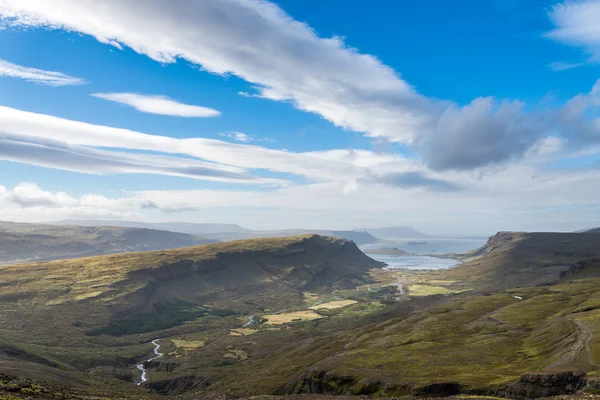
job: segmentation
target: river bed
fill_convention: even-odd
[[[161,358],[164,354],[159,352],[160,346],[157,342],[160,339],[156,339],[152,341],[152,343],[155,347],[153,351],[156,356],[149,359],[145,361],[146,362],[148,362]],[[141,371],[141,376],[140,381],[136,385],[140,385],[147,381],[147,372],[145,368],[144,367],[144,362],[142,362],[143,363],[137,364],[137,369]]]

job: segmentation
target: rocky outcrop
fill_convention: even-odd
[[[153,361],[144,361],[143,365],[145,369],[150,369],[157,372],[172,372],[178,367],[177,363],[168,362],[164,362],[156,360],[151,360]]]
[[[180,376],[175,378],[149,382],[144,385],[162,395],[179,395],[191,390],[209,386],[210,382],[207,378],[199,376],[192,375],[190,376]]]
[[[512,242],[518,238],[523,236],[525,234],[522,232],[498,232],[498,233],[490,237],[486,243],[486,244],[481,247],[471,254],[468,255],[472,256],[481,256],[490,252],[507,244]]]
[[[593,259],[579,261],[570,266],[567,270],[561,272],[559,276],[559,280],[567,279],[571,278],[575,278],[579,275],[586,273],[593,273],[596,277],[600,272],[600,258],[591,258]]]
[[[522,375],[518,381],[512,384],[507,388],[506,393],[508,397],[518,399],[533,399],[552,396],[572,394],[581,389],[586,385],[585,373],[565,371],[557,373],[529,373]]]
[[[358,383],[358,378],[351,376],[342,376],[331,374],[326,371],[309,371],[294,382],[289,386],[282,389],[280,394],[318,394],[343,395],[351,393],[351,389]]]
[[[461,393],[461,385],[456,382],[442,382],[438,383],[433,383],[429,385],[424,386],[415,390],[414,393],[415,395],[425,397],[441,397],[452,396],[457,395]]]
[[[399,397],[413,394],[413,389],[410,385],[399,382],[392,383],[374,378],[359,378],[355,376],[345,375],[340,375],[321,370],[313,370],[302,375],[296,380],[281,388],[277,393],[282,395],[307,394],[342,395],[385,397]]]

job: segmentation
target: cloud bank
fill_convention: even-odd
[[[163,0],[132,1],[56,0],[50,3],[43,0],[0,0],[0,14],[7,25],[69,30],[93,36],[99,41],[120,48],[126,46],[161,63],[174,63],[180,58],[201,67],[203,71],[224,75],[235,75],[250,83],[256,90],[255,96],[277,101],[291,102],[298,109],[320,115],[337,126],[373,137],[410,145],[422,153],[423,161],[437,170],[476,168],[521,157],[542,133],[532,131],[538,122],[538,116],[510,102],[493,99],[477,99],[463,107],[450,102],[431,99],[421,95],[395,71],[374,57],[347,46],[340,37],[322,38],[308,25],[295,20],[272,2],[253,0],[209,0],[198,2],[171,2]]]

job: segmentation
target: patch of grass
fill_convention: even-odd
[[[230,335],[233,336],[247,336],[252,335],[258,332],[259,332],[259,330],[248,328],[236,328],[238,329],[233,329],[230,331]]]
[[[278,325],[285,324],[290,322],[299,321],[313,320],[323,318],[323,316],[311,310],[305,311],[299,311],[276,314],[264,315],[263,318],[267,321],[266,323],[274,325]]]
[[[325,303],[321,303],[317,305],[309,307],[309,309],[315,310],[324,309],[330,310],[335,309],[337,309],[345,307],[359,303],[355,300],[336,300],[338,301],[334,301]]]
[[[185,351],[183,352],[191,351],[195,350],[204,346],[205,346],[207,339],[191,340],[175,339],[171,339],[171,342],[179,349]]]
[[[232,349],[223,355],[223,359],[224,358],[234,359],[240,361],[245,360],[248,358],[248,354],[244,350],[236,349]]]
[[[446,295],[456,293],[458,293],[458,291],[451,290],[441,286],[436,286],[420,284],[414,284],[412,285],[408,285],[407,289],[410,296],[414,296],[418,297],[422,296],[439,295],[439,294]]]

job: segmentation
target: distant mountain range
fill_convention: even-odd
[[[577,233],[600,233],[600,227],[596,228],[588,229],[577,231],[575,232]]]
[[[307,234],[317,234],[325,236],[331,236],[351,240],[360,245],[374,243],[381,240],[371,233],[364,230],[322,230],[300,229],[270,230],[255,230],[244,228],[236,224],[196,223],[173,222],[155,223],[147,223],[132,221],[110,220],[67,220],[50,223],[57,225],[98,226],[108,226],[131,227],[164,230],[189,234],[198,235],[220,241],[227,241],[231,240],[283,236],[293,236]],[[409,237],[422,237],[420,236],[406,236]]]
[[[202,244],[216,243],[216,240],[180,233],[153,229],[111,226],[85,226],[63,225],[62,226],[5,222],[0,221],[0,264],[32,261],[51,260],[96,255],[141,251],[160,250],[194,246]]]
[[[252,230],[244,228],[236,224],[204,223],[171,222],[155,223],[147,223],[134,221],[114,220],[64,220],[62,221],[50,222],[50,224],[57,225],[97,226],[108,226],[131,227],[163,230],[184,233],[193,235],[216,234],[251,233]]]
[[[405,238],[420,238],[428,236],[410,227],[402,226],[396,227],[370,228],[355,229],[358,231],[365,231],[376,237],[388,239]]]

